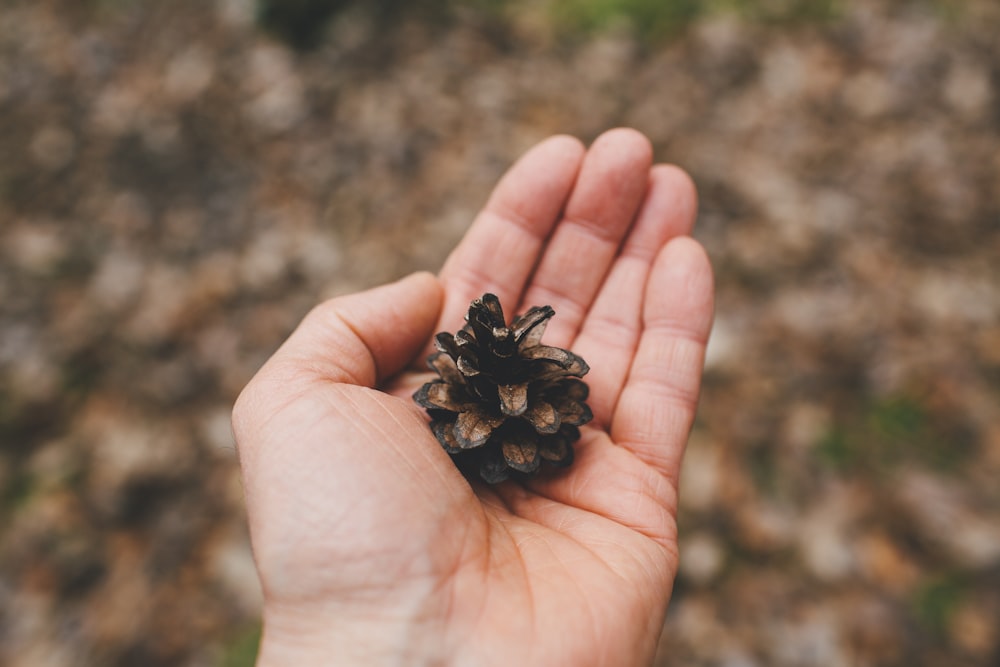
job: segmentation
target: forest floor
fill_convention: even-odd
[[[709,250],[717,276],[717,312],[700,411],[681,479],[681,568],[656,664],[746,666],[997,665],[1000,660],[1000,45],[1000,6],[989,0],[963,2],[947,13],[933,3],[855,0],[824,19],[772,23],[720,11],[703,16],[657,42],[635,38],[626,26],[566,37],[544,13],[458,11],[439,21],[408,14],[389,20],[353,6],[334,15],[311,50],[298,52],[257,24],[252,0],[99,2],[9,0],[0,11],[0,660],[13,667],[89,665],[249,665],[259,633],[260,595],[248,543],[228,414],[236,394],[309,308],[318,301],[441,264],[504,169],[528,146],[555,132],[589,140],[610,126],[631,125],[651,137],[658,158],[687,168],[700,188],[701,210],[696,236]]]

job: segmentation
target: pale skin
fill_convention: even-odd
[[[241,393],[233,414],[255,558],[264,590],[264,629],[257,665],[644,665],[654,656],[678,564],[676,518],[679,467],[694,416],[713,308],[713,280],[704,250],[689,236],[697,212],[692,181],[677,167],[652,164],[650,142],[632,129],[605,132],[588,149],[569,136],[552,137],[527,152],[505,175],[437,277],[424,272],[378,288],[328,301],[316,307]],[[498,295],[508,317],[537,304],[556,309],[542,342],[571,349],[588,361],[594,422],[584,427],[571,468],[492,487],[463,477],[429,430],[426,417],[409,397],[429,376],[423,363],[433,333],[458,330],[470,302],[487,291]]]

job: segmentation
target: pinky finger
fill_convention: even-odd
[[[706,346],[713,318],[713,278],[708,258],[699,244],[688,237],[680,237],[668,243],[657,256],[646,287],[643,314],[643,329],[635,357],[611,423],[612,439],[676,483],[680,464],[697,405]]]

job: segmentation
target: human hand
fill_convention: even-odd
[[[678,471],[696,407],[704,352],[712,317],[712,275],[704,250],[687,236],[695,219],[696,199],[692,182],[674,166],[652,166],[649,142],[634,130],[605,132],[587,151],[574,139],[556,136],[531,149],[504,177],[437,279],[426,273],[319,305],[245,388],[233,411],[254,553],[264,590],[264,632],[258,664],[628,665],[649,663],[655,651],[677,567],[676,514]],[[463,478],[429,429],[424,415],[409,397],[428,377],[420,368],[434,332],[458,329],[470,301],[488,291],[498,295],[508,315],[538,304],[554,306],[544,342],[573,350],[589,362],[593,421],[583,428],[571,468],[493,487]]]

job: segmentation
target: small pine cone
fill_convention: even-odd
[[[564,349],[540,344],[547,321],[555,314],[551,306],[533,307],[507,327],[498,297],[486,293],[470,305],[465,326],[454,335],[443,331],[434,338],[438,352],[428,357],[428,365],[440,376],[414,393],[415,402],[429,411],[432,432],[462,470],[475,471],[489,484],[506,480],[511,470],[529,474],[536,472],[543,461],[556,466],[568,466],[573,460],[573,444],[581,435],[578,427],[590,421],[593,415],[586,401],[589,387],[580,378],[590,370],[584,359]]]

